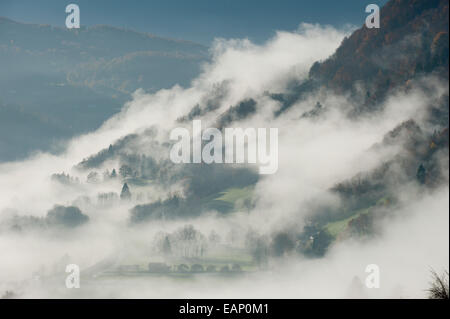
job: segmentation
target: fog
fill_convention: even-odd
[[[431,268],[440,271],[448,268],[449,235],[448,206],[448,151],[440,155],[445,181],[437,187],[425,191],[413,183],[398,183],[390,190],[399,201],[376,221],[376,235],[362,238],[343,238],[334,242],[323,257],[311,258],[293,253],[270,258],[265,269],[243,273],[232,277],[205,274],[193,275],[184,280],[165,276],[92,278],[91,267],[111,259],[120,264],[135,264],[140,257],[150,262],[161,258],[155,251],[155,239],[160,233],[171,234],[189,224],[207,237],[214,230],[222,239],[222,243],[244,250],[247,233],[254,232],[269,239],[278,232],[300,232],[318,205],[340,207],[341,199],[329,189],[361,172],[370,172],[402,152],[402,143],[373,147],[381,143],[386,134],[403,122],[413,119],[427,132],[434,130],[427,122],[426,107],[448,92],[448,84],[431,77],[415,85],[408,93],[394,92],[380,107],[380,111],[353,118],[348,116],[348,111],[358,106],[354,99],[322,89],[309,95],[278,116],[273,115],[281,106],[266,93],[285,92],[292,82],[305,80],[312,64],[330,56],[352,29],[339,30],[326,26],[303,24],[294,32],[279,32],[264,45],[256,45],[245,39],[217,39],[211,49],[212,62],[204,65],[202,73],[187,87],[176,86],[150,94],[138,89],[120,113],[106,121],[98,130],[78,137],[69,142],[64,153],[60,155],[38,153],[24,161],[0,164],[0,295],[7,290],[14,291],[20,298],[119,298],[418,298],[425,297]],[[146,204],[169,198],[173,193],[185,197],[184,180],[140,186],[130,186],[132,193],[143,192],[144,199],[118,200],[110,205],[99,205],[98,193],[119,193],[124,182],[112,179],[90,184],[86,180],[89,171],[76,169],[80,162],[130,134],[137,134],[137,141],[125,146],[123,152],[144,154],[162,160],[169,158],[169,150],[162,145],[169,142],[169,131],[177,126],[192,127],[192,121],[178,121],[198,105],[201,110],[202,126],[213,126],[222,114],[245,99],[253,99],[258,107],[255,114],[233,121],[232,127],[274,127],[279,129],[278,171],[274,175],[260,176],[253,190],[253,201],[251,207],[224,214],[213,210],[199,216],[168,220],[157,220],[135,226],[130,225],[130,210],[138,204]],[[56,205],[77,206],[90,220],[80,227],[69,228],[46,226],[14,232],[8,231],[13,216],[32,216],[46,220],[47,213]],[[70,262],[81,266],[81,289],[65,288],[65,266]],[[366,267],[371,263],[380,267],[380,289],[369,289],[365,287]],[[81,182],[68,185],[57,183],[51,178],[53,173],[68,173]],[[321,117],[302,117],[319,102],[326,107]],[[102,163],[98,172],[119,167],[118,158]],[[149,137],[144,133],[149,129],[155,129],[156,134]],[[158,147],[149,146],[156,140]],[[405,173],[398,168],[399,177]]]

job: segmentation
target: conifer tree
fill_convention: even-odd
[[[126,182],[123,186],[120,196],[121,199],[124,200],[130,200],[131,198],[131,193],[127,184]]]

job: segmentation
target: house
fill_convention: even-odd
[[[198,264],[195,264],[191,266],[191,272],[202,272],[204,271],[204,267],[202,265]]]
[[[148,263],[148,271],[154,273],[165,273],[170,272],[170,267],[164,263],[158,262]]]
[[[177,268],[178,272],[185,273],[189,271],[189,267],[188,266],[184,264],[181,264],[177,266]]]
[[[238,264],[233,264],[232,267],[232,271],[235,272],[241,272],[242,270],[240,265]]]
[[[140,269],[139,265],[121,265],[118,267],[118,271],[121,272],[138,272]]]
[[[210,266],[207,266],[206,271],[209,272],[216,272],[216,266],[212,265],[208,265]]]

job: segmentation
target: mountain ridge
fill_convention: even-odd
[[[402,0],[391,0],[380,11],[381,20],[379,29],[369,29],[364,26],[345,39],[333,55],[324,61],[315,63],[310,70],[310,76],[340,93],[354,90],[355,83],[361,81],[367,90],[366,104],[373,104],[382,100],[390,90],[401,85],[407,85],[407,81],[421,74],[429,74],[435,72],[448,80],[449,57],[448,52],[448,34],[449,2],[445,0],[414,1]]]
[[[77,31],[85,31],[100,30],[102,29],[126,32],[143,35],[151,39],[161,39],[169,41],[194,45],[200,47],[205,50],[209,49],[204,45],[193,41],[175,38],[158,36],[158,35],[149,32],[139,31],[130,28],[120,27],[103,24],[94,25],[90,26],[80,26],[80,29],[76,30],[70,30],[66,28],[61,26],[57,26],[49,24],[45,24],[29,23],[17,21],[4,16],[0,16],[0,23],[9,23],[19,25],[31,26],[40,27],[45,27],[49,29],[56,29],[56,30],[72,32]]]
[[[0,151],[0,161],[10,161],[26,157],[35,151],[45,151],[58,152],[62,148],[53,146],[80,134],[97,129],[102,123],[114,114],[118,112],[134,91],[141,88],[148,92],[152,92],[177,85],[185,86],[200,73],[202,63],[209,59],[208,48],[194,42],[160,37],[147,33],[107,26],[82,27],[79,31],[48,25],[26,24],[0,16],[0,99],[0,125],[10,133],[0,135],[0,143],[4,146]],[[26,131],[30,133],[28,143],[17,143],[15,136],[19,136],[23,126],[14,126],[8,125],[16,120],[20,122],[24,119],[35,115],[46,120],[30,123]]]

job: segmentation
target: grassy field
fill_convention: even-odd
[[[335,238],[340,234],[346,230],[348,225],[352,220],[361,216],[365,214],[371,214],[372,209],[376,207],[387,206],[391,204],[391,199],[388,197],[383,197],[378,200],[375,205],[362,209],[356,211],[347,218],[337,221],[331,222],[325,225],[324,228],[326,230]]]
[[[213,200],[217,202],[222,202],[233,206],[234,209],[238,209],[242,208],[244,203],[247,201],[251,201],[253,196],[254,186],[249,186],[241,188],[231,188],[218,194],[220,195]]]
[[[326,224],[324,228],[328,231],[329,234],[336,238],[343,232],[347,229],[349,222],[356,218],[357,218],[363,214],[369,214],[370,212],[370,208],[360,210],[356,211],[353,215],[345,219],[333,222]]]

